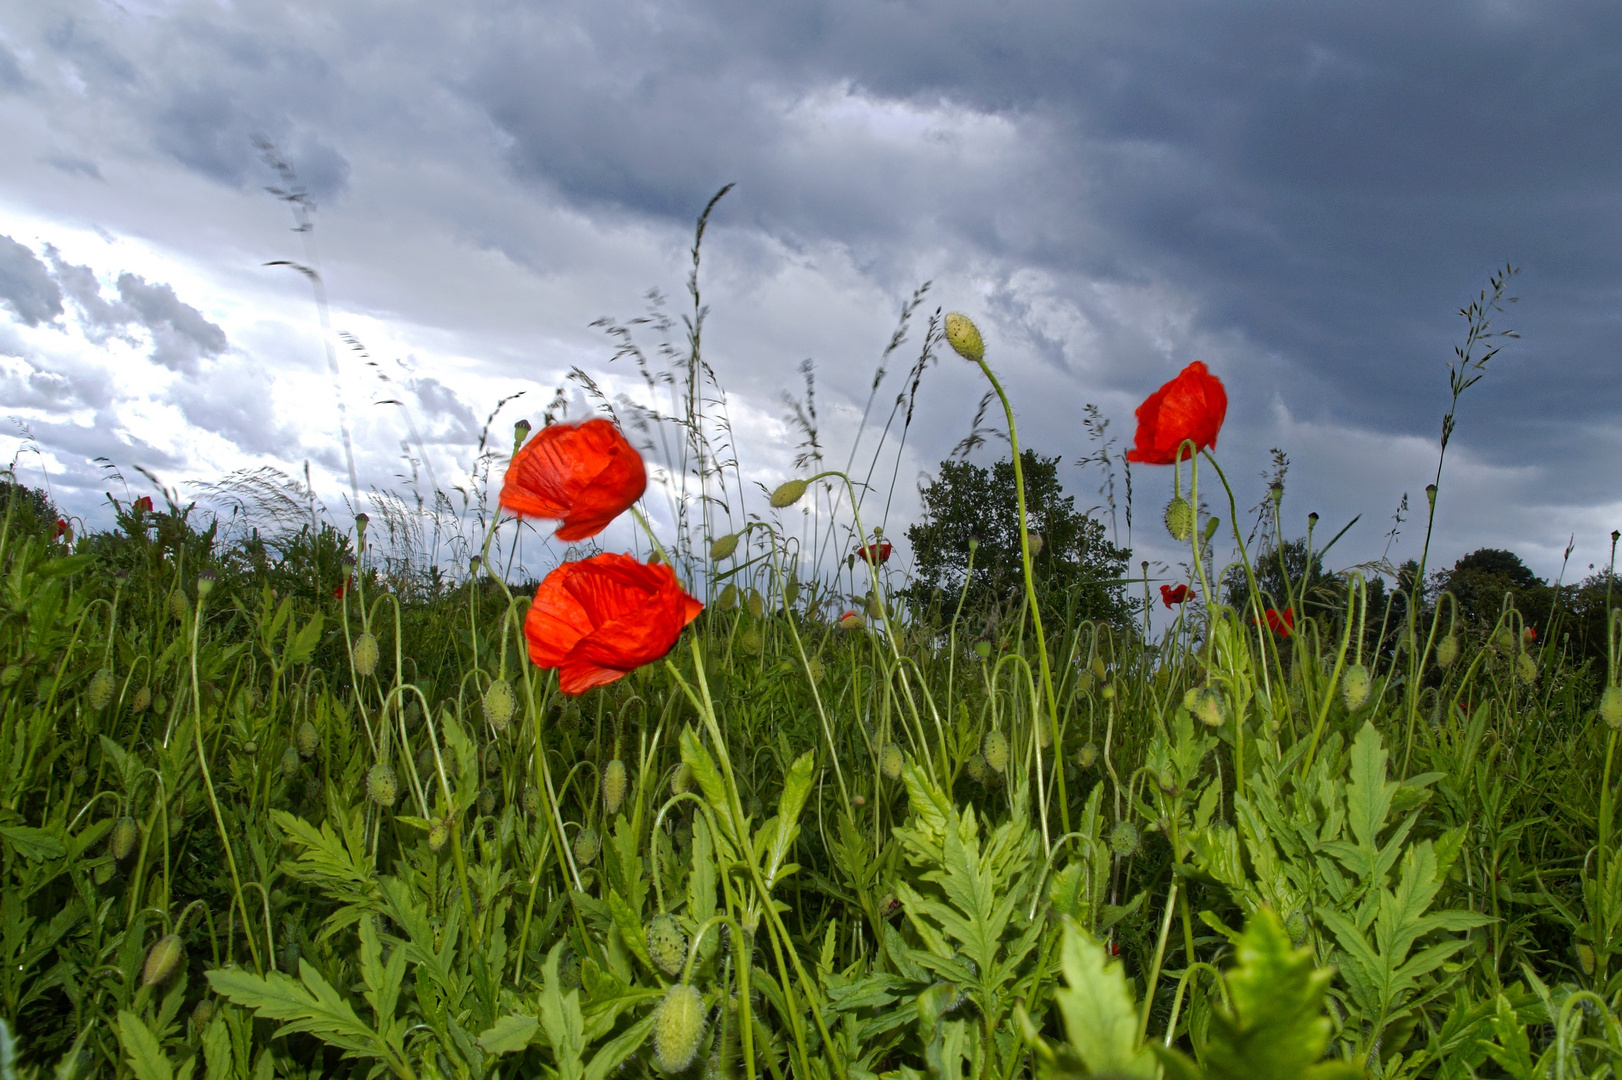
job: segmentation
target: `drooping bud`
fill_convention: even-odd
[[[716,609],[723,612],[729,612],[738,606],[739,592],[735,584],[728,583],[721,592],[715,603]]]
[[[1366,666],[1357,662],[1347,669],[1343,678],[1343,695],[1348,710],[1354,710],[1361,706],[1368,697],[1371,683],[1370,674]]]
[[[109,703],[116,687],[116,678],[110,668],[102,667],[95,672],[86,688],[86,702],[92,710],[99,710]]]
[[[1079,765],[1084,769],[1090,769],[1096,761],[1098,752],[1096,747],[1093,743],[1089,742],[1082,747],[1078,754],[1077,760]]]
[[[1125,858],[1135,853],[1138,847],[1140,835],[1136,826],[1130,820],[1121,820],[1112,831],[1109,839],[1109,843],[1112,850],[1118,857]]]
[[[165,981],[176,969],[184,957],[184,949],[180,938],[177,934],[171,933],[159,939],[151,948],[144,964],[142,977],[144,985],[150,987]]]
[[[674,916],[665,913],[654,917],[647,926],[647,943],[649,954],[655,965],[668,975],[675,976],[680,972],[686,959],[687,941]]]
[[[184,621],[190,610],[189,602],[183,590],[177,588],[170,596],[169,606],[172,616],[178,621]]]
[[[1622,687],[1608,685],[1602,694],[1599,707],[1600,715],[1607,725],[1614,729],[1622,729]]]
[[[1045,544],[1041,533],[1030,533],[1028,537],[1028,543],[1031,557],[1034,558],[1040,554]]]
[[[685,794],[690,790],[693,778],[692,770],[686,762],[682,762],[677,767],[671,779],[671,789],[673,794],[680,795]]]
[[[214,1004],[211,998],[203,998],[197,1002],[192,1015],[192,1023],[195,1030],[200,1032],[207,1027],[214,1015]]]
[[[379,645],[375,636],[368,631],[361,634],[353,641],[353,660],[356,673],[362,677],[371,676],[376,669],[380,655]]]
[[[965,359],[975,363],[981,362],[984,357],[984,343],[980,331],[969,317],[960,313],[954,312],[945,316],[944,325],[946,340],[957,353]]]
[[[1517,674],[1523,683],[1530,685],[1536,681],[1538,671],[1536,663],[1529,653],[1521,652],[1517,658]]]
[[[1050,723],[1039,720],[1035,725],[1035,732],[1038,745],[1044,750],[1052,745],[1053,729]]]
[[[863,615],[856,611],[852,610],[844,613],[839,622],[840,628],[848,630],[855,630],[865,627],[866,621]]]
[[[1169,503],[1165,510],[1164,521],[1168,532],[1175,541],[1184,542],[1188,540],[1194,527],[1195,517],[1192,505],[1185,499],[1178,495]]]
[[[985,735],[982,746],[982,754],[988,767],[997,774],[1005,773],[1009,757],[1009,747],[1007,737],[999,730],[993,730]]]
[[[780,485],[772,494],[770,498],[770,506],[775,509],[782,509],[792,506],[802,498],[808,487],[808,482],[802,479],[792,479]]]
[[[764,617],[764,600],[758,590],[751,589],[748,594],[746,606],[752,618],[758,621]]]
[[[295,738],[298,754],[307,759],[313,757],[319,748],[320,742],[319,732],[313,723],[309,721],[304,721],[297,730]]]
[[[367,794],[371,801],[381,807],[390,807],[395,803],[398,793],[398,787],[395,772],[387,762],[377,762],[369,771],[366,783]]]
[[[132,816],[125,815],[115,823],[109,837],[109,852],[115,860],[121,862],[131,854],[139,838],[139,825]]]
[[[1222,727],[1226,721],[1228,713],[1226,702],[1220,691],[1213,687],[1206,687],[1199,691],[1195,701],[1194,714],[1203,723],[1210,727]]]
[[[596,831],[588,826],[580,829],[573,843],[573,853],[577,862],[584,866],[588,866],[594,863],[600,851],[600,840]]]
[[[151,703],[152,697],[150,687],[142,686],[137,690],[132,699],[130,707],[132,711],[138,714],[144,712]]]
[[[1436,655],[1436,663],[1444,669],[1449,667],[1457,660],[1459,653],[1459,644],[1456,634],[1450,633],[1438,644]]]
[[[885,745],[881,753],[881,770],[888,779],[895,780],[900,777],[904,764],[904,756],[900,747],[892,742]]]
[[[514,693],[509,683],[502,679],[493,680],[483,696],[482,703],[484,717],[494,730],[499,733],[507,727],[515,712],[516,702]]]
[[[528,784],[524,789],[520,799],[520,805],[525,814],[532,817],[539,813],[541,806],[541,794],[539,788],[532,784]]]
[[[678,1073],[687,1069],[695,1058],[706,1027],[705,1009],[700,991],[688,984],[678,983],[671,986],[654,1012],[654,1061],[663,1072]]]
[[[297,772],[301,763],[301,759],[298,749],[293,746],[288,746],[284,752],[280,763],[280,767],[283,774],[290,775]]]
[[[986,759],[981,752],[975,752],[966,763],[966,770],[973,781],[980,784],[984,784],[990,775]]]
[[[1290,937],[1292,945],[1298,948],[1303,946],[1307,938],[1308,924],[1304,912],[1298,909],[1290,914],[1285,923],[1285,928]]]
[[[721,562],[731,557],[736,551],[739,541],[738,535],[734,533],[729,533],[714,540],[710,546],[710,557],[713,562]]]
[[[449,838],[448,826],[442,819],[434,823],[430,829],[428,837],[428,844],[431,851],[436,853],[443,849]]]
[[[489,788],[485,788],[480,791],[477,805],[479,814],[487,817],[493,814],[497,800],[494,791]]]
[[[617,757],[608,762],[604,769],[602,777],[602,790],[605,808],[608,814],[618,813],[626,794],[628,786],[628,773],[624,762]]]

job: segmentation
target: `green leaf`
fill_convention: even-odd
[[[310,661],[320,641],[324,617],[318,610],[307,623],[294,634],[291,623],[288,627],[289,643],[283,658],[284,665],[289,666],[305,664]]]
[[[786,858],[799,831],[798,820],[811,789],[815,755],[814,751],[808,751],[796,760],[788,773],[780,800],[776,827],[770,846],[765,875],[767,886],[775,884]]]
[[[26,826],[0,826],[0,838],[4,838],[21,856],[32,861],[41,861],[60,858],[66,854],[67,849],[55,835],[42,829]]]
[[[1138,1012],[1127,984],[1122,964],[1108,960],[1105,947],[1067,919],[1063,933],[1061,964],[1067,986],[1053,993],[1073,1049],[1092,1074],[1151,1079],[1156,1073],[1156,1058],[1137,1041]]]
[[[118,1037],[137,1080],[174,1080],[173,1070],[157,1039],[138,1015],[123,1009],[118,1016]]]
[[[599,1049],[583,1073],[582,1080],[603,1080],[627,1058],[638,1050],[646,1039],[654,1024],[654,1015],[650,1014]]]
[[[300,981],[276,971],[262,978],[239,969],[222,969],[207,972],[207,978],[215,992],[265,1018],[284,1021],[274,1037],[295,1032],[308,1033],[331,1045],[361,1056],[384,1059],[394,1066],[393,1056],[378,1035],[360,1019],[352,1007],[308,962],[300,959]]]
[[[499,1018],[492,1027],[478,1037],[478,1044],[487,1055],[498,1055],[522,1051],[527,1047],[540,1026],[536,1017],[511,1014]]]

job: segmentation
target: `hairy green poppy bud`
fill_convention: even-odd
[[[1090,769],[1096,761],[1098,752],[1096,747],[1093,743],[1089,742],[1082,747],[1078,753],[1078,764],[1084,769]]]
[[[600,850],[600,840],[596,831],[588,826],[580,829],[575,838],[573,845],[573,853],[577,862],[583,866],[588,866],[595,862]]]
[[[957,353],[966,360],[977,363],[984,359],[984,342],[979,330],[970,318],[960,313],[952,312],[945,317],[944,324],[946,340]]]
[[[605,767],[602,776],[602,791],[605,808],[609,814],[616,814],[623,803],[628,787],[628,772],[622,759],[615,758],[610,760]]]
[[[738,534],[726,534],[716,539],[711,543],[709,555],[711,560],[718,563],[729,559],[735,552],[739,542]]]
[[[526,815],[533,816],[539,813],[541,806],[541,798],[540,791],[535,785],[531,784],[526,786],[521,797],[521,806]]]
[[[480,793],[478,799],[478,812],[483,816],[489,816],[493,814],[497,801],[495,793],[490,788],[483,788]]]
[[[73,786],[78,787],[83,785],[88,781],[89,775],[87,768],[83,764],[74,766],[71,772],[70,779]]]
[[[1036,741],[1043,750],[1048,748],[1052,745],[1053,731],[1051,722],[1038,720],[1035,725]]]
[[[723,612],[728,612],[735,609],[738,605],[739,599],[739,591],[735,584],[728,583],[722,590],[715,603],[716,609]]]
[[[1166,507],[1164,518],[1165,527],[1173,539],[1180,542],[1186,542],[1192,533],[1195,521],[1193,506],[1185,499],[1178,495]]]
[[[283,971],[296,974],[301,956],[301,948],[297,941],[287,943],[282,949],[280,955],[280,964]]]
[[[306,720],[296,731],[295,741],[298,753],[305,758],[312,758],[319,748],[320,742],[319,732],[312,722]]]
[[[982,639],[975,642],[974,647],[977,656],[983,660],[989,659],[992,652],[992,645],[990,641]]]
[[[514,715],[516,707],[516,699],[512,688],[506,680],[498,679],[491,682],[483,697],[482,704],[484,717],[494,730],[498,732],[505,730]]]
[[[755,629],[751,627],[738,634],[737,643],[741,651],[748,655],[757,656],[761,653],[763,645],[760,633]]]
[[[770,498],[770,506],[775,509],[787,508],[797,503],[804,495],[809,485],[807,481],[800,479],[794,479],[785,482],[775,489]]]
[[[1101,682],[1105,680],[1107,676],[1107,669],[1101,657],[1095,656],[1092,660],[1090,665],[1092,673],[1097,680]]]
[[[791,574],[784,584],[782,589],[783,599],[785,606],[792,606],[798,599],[800,588],[797,578]]]
[[[1370,674],[1366,666],[1359,662],[1350,666],[1346,671],[1343,678],[1343,695],[1348,710],[1354,710],[1361,706],[1369,696],[1371,683]]]
[[[1599,711],[1606,724],[1614,729],[1622,728],[1622,688],[1615,686],[1608,686],[1603,692],[1601,697]]]
[[[145,986],[154,986],[166,980],[174,971],[184,958],[185,952],[180,938],[177,934],[171,933],[159,939],[151,948],[144,964],[142,978]]]
[[[678,983],[671,986],[656,1008],[654,1016],[654,1057],[658,1068],[667,1073],[681,1073],[691,1065],[698,1051],[706,1026],[705,1010],[700,992],[689,984]]]
[[[379,645],[375,636],[369,632],[363,632],[354,640],[352,655],[355,672],[362,677],[371,676],[376,669],[380,655]]]
[[[656,965],[668,975],[675,976],[680,972],[686,958],[687,944],[686,938],[674,917],[667,913],[654,917],[647,926],[647,944],[650,957]]]
[[[290,746],[284,751],[280,764],[281,771],[288,776],[297,772],[302,760],[296,747]]]
[[[904,764],[904,756],[900,747],[892,742],[885,745],[881,753],[881,769],[884,775],[894,781],[900,777]]]
[[[1220,727],[1226,722],[1228,711],[1226,702],[1220,691],[1213,687],[1205,687],[1198,692],[1195,701],[1194,715],[1203,723],[1210,727]]]
[[[389,807],[395,804],[398,793],[398,787],[395,772],[387,762],[377,762],[369,771],[366,784],[368,798],[380,807]]]
[[[169,706],[169,701],[164,693],[160,692],[156,694],[153,702],[153,706],[156,712],[160,714],[164,714],[168,712]]]
[[[106,706],[111,699],[116,687],[116,678],[110,668],[102,667],[95,672],[87,686],[86,695],[86,702],[92,710],[98,710]]]
[[[1517,674],[1522,682],[1530,685],[1536,681],[1538,672],[1536,663],[1530,654],[1523,652],[1517,658]]]
[[[685,794],[691,787],[693,776],[691,768],[686,762],[682,762],[677,767],[672,777],[671,784],[672,793],[678,795]]]
[[[193,1011],[192,1022],[194,1029],[199,1032],[208,1026],[214,1015],[214,1004],[212,999],[205,998],[198,1001]]]
[[[818,657],[813,656],[809,658],[806,665],[807,669],[807,673],[812,682],[820,684],[824,675],[824,666]]]
[[[92,875],[96,885],[106,885],[112,878],[114,871],[114,864],[111,862],[105,862],[97,865]]]
[[[1138,829],[1131,821],[1123,820],[1114,827],[1109,839],[1110,847],[1116,855],[1122,858],[1128,857],[1135,853],[1138,847],[1140,836]]]
[[[1593,976],[1596,964],[1595,952],[1591,946],[1585,943],[1578,943],[1575,949],[1580,966],[1585,976]]]
[[[143,686],[136,691],[131,701],[130,707],[133,712],[138,714],[144,712],[152,702],[152,695],[149,687]]]
[[[981,753],[977,752],[966,761],[966,769],[972,781],[983,785],[989,777],[989,771],[986,759]]]
[[[761,620],[764,615],[764,600],[758,590],[751,589],[748,594],[746,604],[747,609],[754,620]]]
[[[1458,657],[1460,650],[1458,640],[1455,634],[1449,633],[1439,644],[1436,651],[1436,661],[1439,666],[1445,669],[1452,665]]]
[[[246,740],[241,747],[242,753],[247,756],[253,756],[257,754],[259,749],[258,743],[254,740]]]
[[[430,829],[428,836],[428,844],[431,851],[436,853],[443,849],[449,838],[449,830],[447,825],[442,819],[434,823]]]
[[[1028,544],[1031,557],[1034,558],[1040,554],[1044,545],[1044,540],[1042,534],[1033,532],[1028,534]]]
[[[984,736],[982,746],[982,755],[988,767],[997,774],[1005,773],[1009,757],[1009,747],[1007,737],[999,730],[992,730]]]
[[[1307,938],[1308,924],[1304,912],[1298,909],[1290,914],[1285,923],[1285,928],[1290,937],[1292,944],[1298,948],[1303,946]]]
[[[109,852],[116,861],[123,861],[131,854],[139,838],[140,831],[138,823],[133,817],[126,815],[117,820],[110,833],[109,840]]]
[[[183,590],[177,589],[170,595],[169,609],[172,616],[178,621],[184,621],[191,609],[188,599]]]
[[[0,687],[9,687],[15,685],[23,674],[24,670],[20,664],[12,663],[0,670]]]

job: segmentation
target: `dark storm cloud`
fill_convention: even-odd
[[[7,236],[0,236],[0,301],[26,324],[32,326],[55,319],[63,313],[62,292],[45,265],[31,249]]]

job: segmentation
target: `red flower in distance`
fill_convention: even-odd
[[[1270,630],[1286,638],[1292,635],[1294,623],[1293,608],[1286,608],[1282,613],[1270,608],[1265,611],[1265,620]],[[1253,624],[1261,620],[1252,619]]]
[[[1528,647],[1537,641],[1537,631],[1532,627],[1528,626],[1523,629],[1523,641]]]
[[[645,564],[627,555],[608,553],[558,566],[540,583],[526,618],[525,631],[531,660],[541,669],[559,668],[560,690],[573,696],[614,681],[637,668],[667,655],[682,631],[703,610],[703,605],[682,590],[671,568],[664,564]]]
[[[352,584],[354,574],[350,573],[333,591],[334,598],[342,599],[346,596]]]
[[[59,518],[55,524],[55,537],[61,539],[71,541],[72,537],[72,530],[70,525],[65,519]]]
[[[1173,464],[1184,441],[1193,440],[1195,452],[1215,446],[1227,410],[1227,397],[1221,381],[1210,374],[1203,362],[1195,361],[1154,393],[1136,410],[1137,425],[1134,448],[1126,453],[1129,461],[1147,464]]]
[[[892,552],[892,544],[887,541],[858,548],[856,553],[859,559],[866,562],[886,563]]]
[[[1180,584],[1174,587],[1162,583],[1160,590],[1163,602],[1167,609],[1172,608],[1174,604],[1181,604],[1194,595],[1188,584]]]
[[[151,513],[154,508],[153,499],[149,496],[142,496],[134,501],[132,508],[134,511],[142,513]]]
[[[546,518],[562,521],[555,535],[567,543],[593,537],[641,497],[648,483],[642,458],[614,424],[597,417],[578,425],[556,424],[544,428],[515,454],[505,474],[499,505],[517,516]]]

